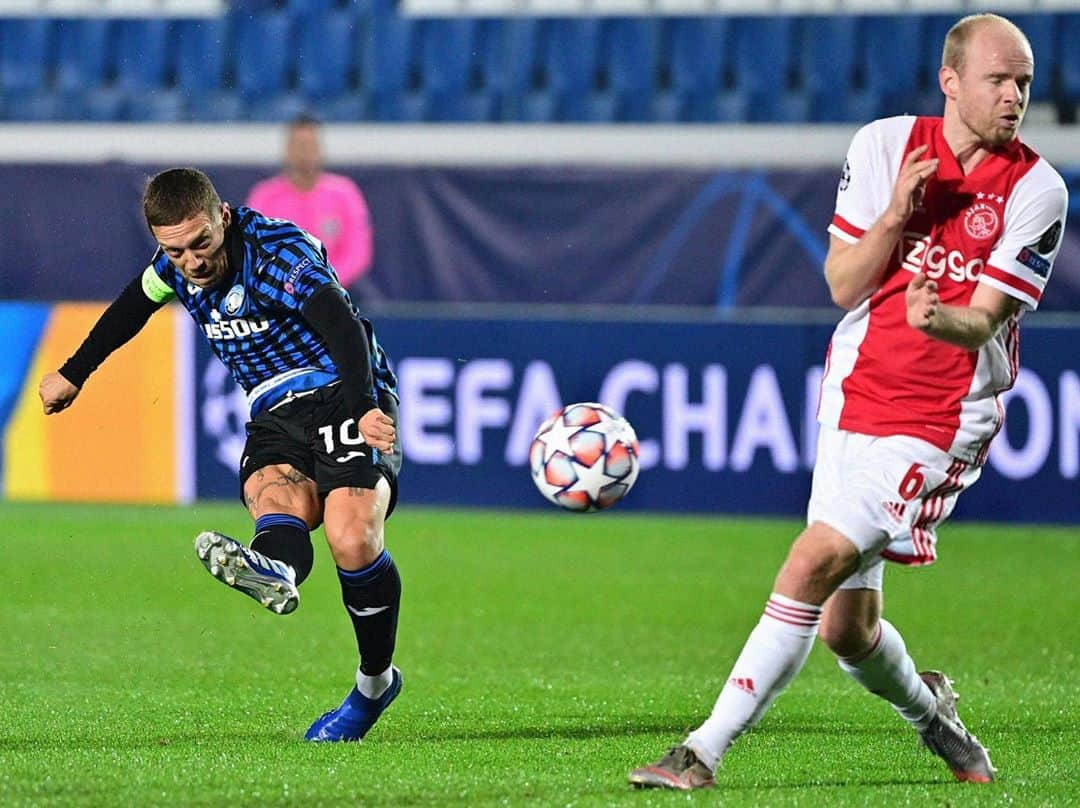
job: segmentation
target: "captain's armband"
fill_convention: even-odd
[[[141,282],[142,289],[147,298],[156,303],[164,303],[172,300],[175,296],[175,291],[159,277],[152,265],[146,267],[142,275]]]

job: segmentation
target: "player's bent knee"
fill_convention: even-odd
[[[841,590],[828,601],[823,612],[818,634],[827,647],[837,656],[843,658],[858,657],[867,651],[876,639],[881,609],[880,592],[867,590]]]
[[[345,530],[332,530],[328,528],[326,532],[327,541],[338,566],[344,569],[354,570],[363,568],[374,562],[384,549],[384,536],[381,523],[365,520],[351,523]]]
[[[869,647],[873,640],[874,629],[863,625],[858,621],[832,616],[823,616],[818,633],[819,638],[837,657],[846,658],[860,655]]]
[[[373,492],[365,491],[362,496],[336,497],[328,501],[325,518],[325,529],[327,541],[338,565],[346,569],[358,569],[373,562],[383,550],[383,519],[381,510],[374,506]]]

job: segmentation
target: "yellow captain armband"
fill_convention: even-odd
[[[173,299],[176,296],[174,290],[159,277],[152,264],[145,269],[141,279],[142,290],[150,300],[156,303],[163,303]]]

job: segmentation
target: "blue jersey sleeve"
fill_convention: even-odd
[[[283,242],[277,252],[257,269],[255,281],[259,291],[262,295],[289,310],[299,311],[315,292],[328,285],[339,285],[337,278],[320,249],[305,238]]]

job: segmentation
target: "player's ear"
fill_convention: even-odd
[[[958,93],[959,75],[955,69],[946,65],[940,67],[938,76],[940,88],[945,97],[951,100],[955,100]]]
[[[221,213],[223,225],[227,228],[231,220],[231,210],[229,204],[226,202],[222,202]]]

